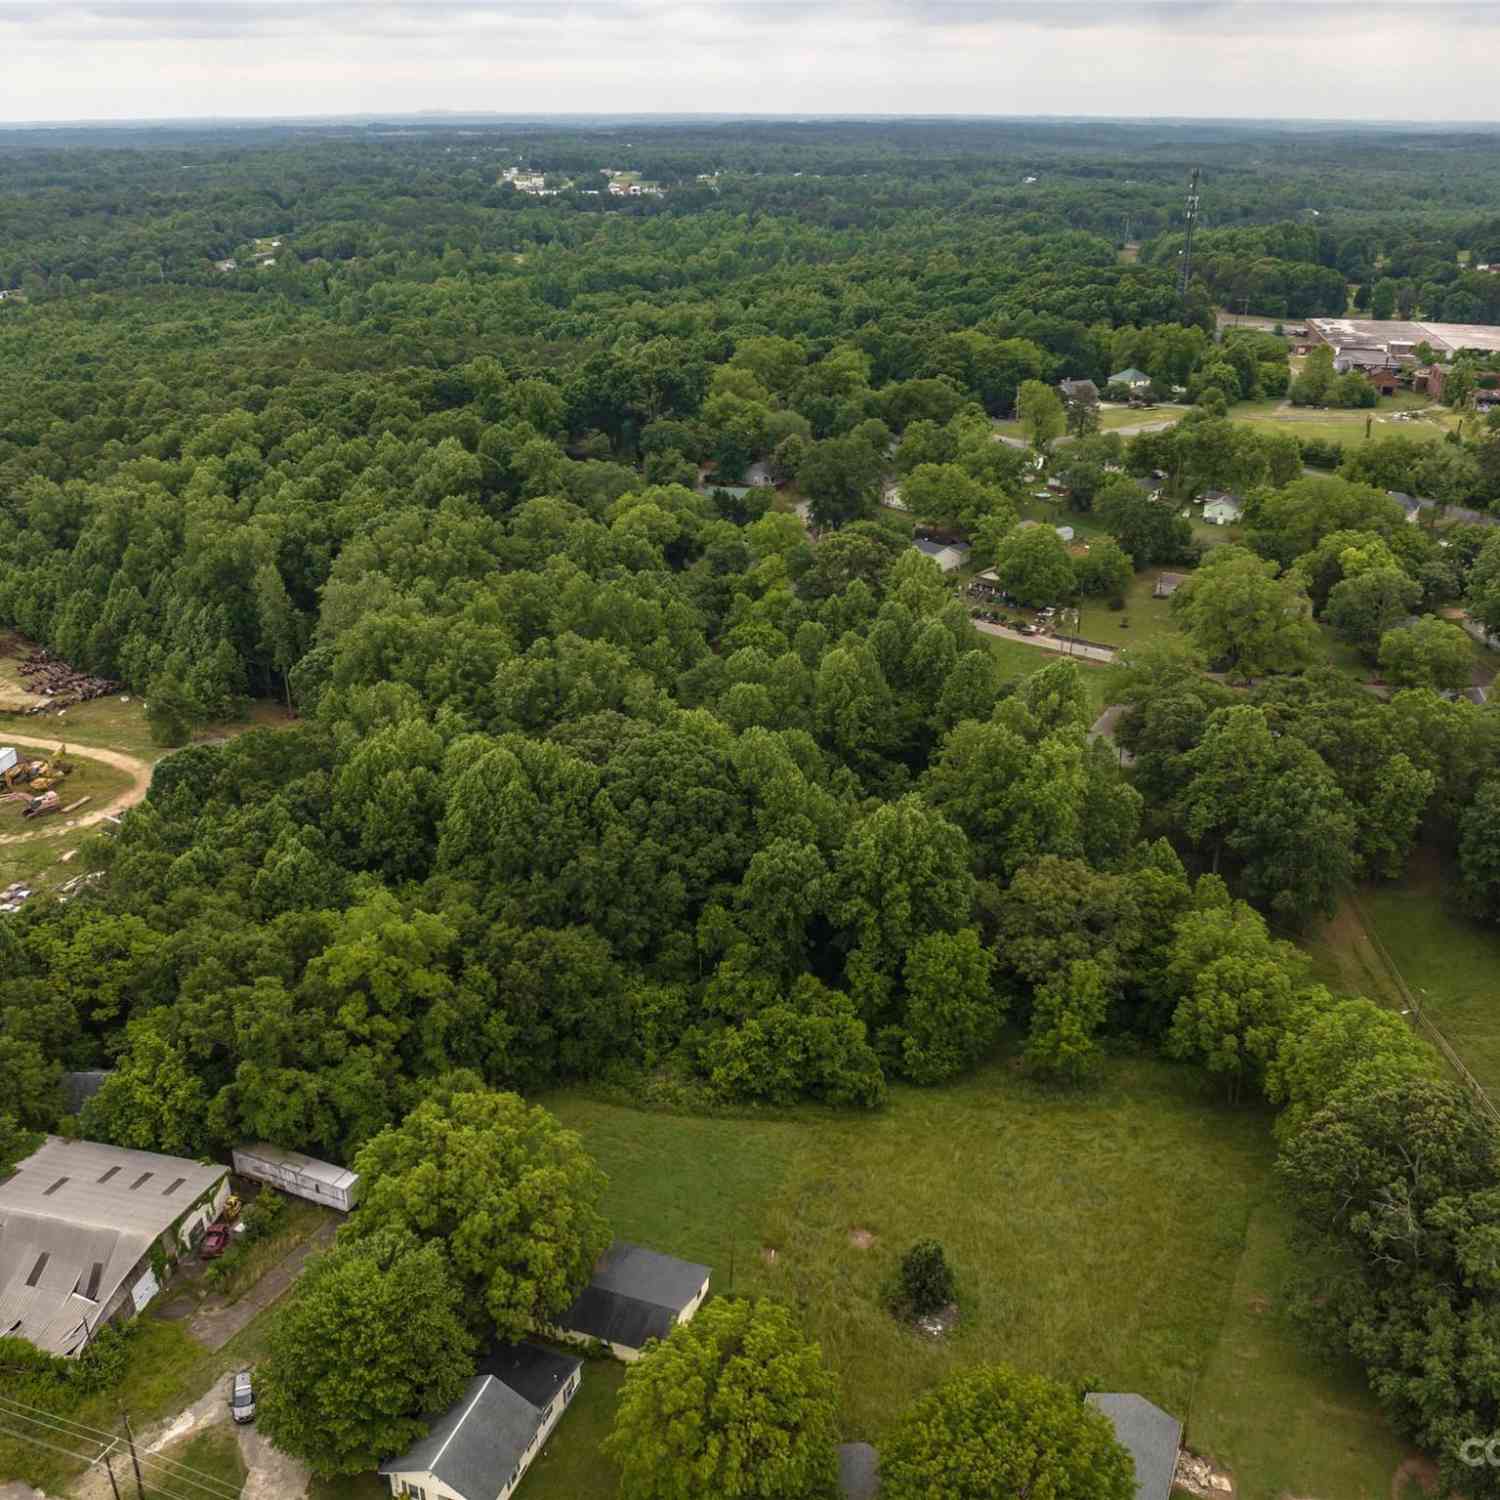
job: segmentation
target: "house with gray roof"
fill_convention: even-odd
[[[961,567],[969,554],[970,548],[963,544],[946,544],[927,539],[913,540],[912,546],[924,555],[935,561],[944,573],[952,572]]]
[[[139,1313],[160,1288],[152,1256],[175,1258],[190,1250],[219,1211],[228,1192],[228,1168],[150,1152],[50,1136],[0,1184],[0,1337],[18,1337],[55,1356],[79,1355],[98,1327]]]
[[[648,1340],[665,1338],[678,1323],[689,1322],[707,1296],[710,1274],[708,1266],[688,1262],[622,1241],[615,1241],[599,1260],[591,1283],[559,1318],[556,1332],[565,1338],[583,1342],[596,1340],[607,1345],[616,1357],[629,1363],[638,1359]]]
[[[1103,1413],[1113,1425],[1117,1441],[1130,1452],[1135,1468],[1137,1500],[1170,1500],[1181,1446],[1182,1426],[1176,1419],[1138,1394],[1114,1393],[1088,1393],[1084,1403]]]
[[[840,1444],[838,1451],[839,1491],[844,1500],[875,1500],[879,1493],[878,1452],[872,1445],[862,1442]]]
[[[381,1463],[378,1472],[388,1480],[392,1496],[410,1496],[420,1500],[505,1500],[513,1493],[571,1401],[581,1381],[582,1360],[527,1343],[497,1345],[480,1364],[459,1402],[432,1420],[427,1435],[405,1453]]]
[[[1133,390],[1151,385],[1151,377],[1145,372],[1133,366],[1112,374],[1108,378],[1107,385],[1121,385],[1126,386]]]

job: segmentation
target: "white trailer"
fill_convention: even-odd
[[[0,746],[0,776],[10,770],[17,764],[18,758],[17,751],[12,747]]]
[[[233,1168],[238,1175],[269,1184],[283,1191],[344,1212],[350,1211],[358,1201],[360,1190],[360,1176],[351,1170],[266,1143],[258,1143],[251,1146],[235,1149],[232,1154]]]

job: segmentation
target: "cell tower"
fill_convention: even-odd
[[[1199,216],[1200,192],[1200,169],[1195,167],[1192,172],[1186,202],[1185,225],[1185,237],[1178,288],[1180,300],[1186,301],[1191,276],[1193,239]]]

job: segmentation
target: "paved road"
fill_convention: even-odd
[[[139,803],[146,796],[153,769],[147,762],[121,752],[85,747],[69,746],[68,759],[80,761],[94,760],[126,772],[133,778],[131,786],[106,803],[92,806],[65,820],[55,815],[28,825],[25,832],[0,836],[0,844],[13,843],[46,835],[61,836],[94,825]],[[0,744],[52,753],[67,740],[64,734],[45,738],[16,735],[8,729],[0,729]],[[87,793],[86,779],[63,783],[59,791],[76,789],[81,793]]]
[[[1089,730],[1088,737],[1090,741],[1104,739],[1114,744],[1117,724],[1128,708],[1123,703],[1107,706]],[[1135,757],[1130,752],[1119,749],[1119,761],[1122,766],[1134,765]]]
[[[1042,650],[1068,655],[1081,659],[1108,664],[1113,662],[1118,654],[1114,648],[1067,641],[1048,636],[1027,636],[1009,628],[985,621],[973,620],[975,627],[982,632]]]

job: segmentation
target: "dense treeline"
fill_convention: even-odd
[[[1333,478],[1306,478],[1298,444],[1229,422],[1228,402],[1298,390],[1281,339],[1245,333],[1216,344],[1205,289],[1178,300],[1170,242],[1123,263],[1114,222],[1137,174],[1162,229],[1183,162],[1130,136],[956,124],[918,153],[916,126],[666,130],[622,163],[618,141],[585,131],[358,141],[135,138],[127,151],[17,151],[0,159],[18,233],[4,252],[29,297],[0,305],[0,620],[148,696],[151,727],[169,745],[267,695],[295,708],[297,724],[183,749],[160,764],[147,801],[82,856],[108,876],[65,905],[35,902],[0,926],[0,1136],[60,1122],[64,1068],[112,1067],[82,1125],[113,1141],[197,1155],[253,1136],[347,1160],[420,1125],[442,1089],[531,1089],[582,1078],[681,1103],[878,1105],[894,1080],[935,1085],[985,1055],[1009,1026],[1038,1077],[1083,1081],[1112,1037],[1222,1074],[1228,1095],[1285,1102],[1286,1173],[1353,1285],[1378,1292],[1378,1311],[1344,1331],[1407,1429],[1426,1441],[1497,1412],[1476,1339],[1459,1391],[1417,1391],[1405,1325],[1413,1306],[1337,1203],[1322,1143],[1386,1128],[1334,1088],[1351,1056],[1391,1052],[1392,1113],[1452,1117],[1464,1155],[1432,1223],[1476,1225],[1458,1251],[1417,1244],[1427,1308],[1491,1317],[1483,1266],[1493,1152],[1401,1027],[1312,985],[1296,952],[1270,933],[1328,907],[1351,878],[1395,876],[1420,837],[1453,847],[1474,909],[1500,914],[1500,714],[1465,700],[1450,601],[1500,629],[1500,541],[1476,526],[1434,537],[1385,493],[1398,478],[1475,499],[1500,471],[1500,437],[1369,446]],[[912,520],[968,538],[1016,597],[1033,603],[1122,594],[1137,567],[1198,564],[1172,604],[1192,650],[1131,652],[1116,684],[1132,771],[1089,733],[1096,706],[1074,662],[1004,676],[950,581],[910,545]],[[1407,216],[1423,198],[1364,138],[1304,137],[1354,168],[1309,229],[1286,138],[1260,135],[1273,166],[1225,171],[1223,211],[1250,227],[1205,236],[1205,264],[1295,266],[1313,291],[1380,261],[1422,275]],[[1176,428],[1123,441],[1052,387],[1134,368],[1198,404]],[[1056,473],[1110,534],[1078,557],[1049,526],[1019,525],[1034,457],[994,439],[992,418],[1015,411]],[[672,185],[664,199],[527,198],[495,178],[514,159],[566,174],[629,164]],[[1441,214],[1455,260],[1494,162],[1457,139]],[[1247,494],[1245,545],[1202,549],[1181,505],[1222,484]],[[1319,621],[1389,674],[1390,702],[1314,667]],[[422,1248],[396,1238],[361,1252],[404,1307]],[[1241,131],[1197,139],[1209,159],[1244,161]],[[275,265],[212,270],[275,237]],[[894,483],[910,519],[878,507]]]

